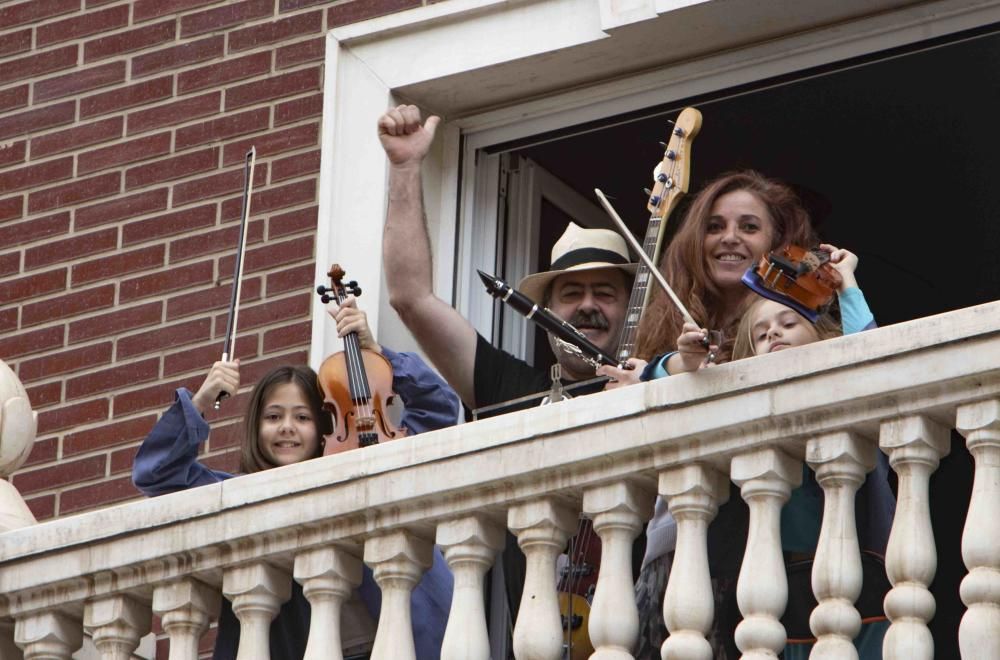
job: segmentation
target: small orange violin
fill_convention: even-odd
[[[794,245],[789,245],[762,257],[757,265],[746,272],[742,278],[743,283],[762,296],[791,307],[814,324],[822,312],[828,308],[842,282],[842,278],[830,262],[830,254],[818,248],[808,250]]]

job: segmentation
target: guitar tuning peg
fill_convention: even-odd
[[[660,172],[657,176],[657,181],[661,183],[666,183],[668,179],[668,176],[664,173]]]
[[[666,119],[668,120],[666,120],[668,124],[673,125],[676,123],[672,120]]]
[[[685,133],[683,129],[679,127],[677,127],[673,130],[673,134],[679,137],[684,137]]]
[[[669,150],[665,153],[665,157],[670,160],[675,160],[677,156],[676,152],[673,151],[673,150]]]
[[[648,188],[644,188],[643,190],[646,196],[650,196],[652,195],[652,191]]]
[[[663,149],[665,149],[669,146],[668,145],[666,142],[660,141],[659,144]]]

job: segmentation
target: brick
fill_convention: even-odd
[[[126,302],[146,297],[153,296],[180,289],[184,289],[207,284],[214,280],[214,265],[212,261],[204,261],[181,267],[174,267],[162,272],[121,281],[119,285],[120,289],[119,296],[121,302]]]
[[[250,396],[250,392],[246,389],[228,400],[217,410],[207,410],[204,417],[212,429],[218,428],[223,421],[236,421],[237,423],[242,422]],[[206,449],[203,445],[201,454],[204,454]],[[242,383],[245,388],[249,383]],[[204,376],[198,376],[199,381]],[[220,350],[222,345],[219,344]]]
[[[131,472],[139,447],[137,446],[133,446],[123,449],[110,452],[110,473],[115,474],[125,471]],[[149,425],[146,430],[147,434],[150,428],[151,429],[156,420],[155,416],[151,418],[155,421]],[[129,481],[131,484],[131,477]]]
[[[314,291],[307,291],[281,299],[268,301],[261,304],[240,309],[239,330],[248,330],[267,325],[272,325],[278,322],[287,323],[300,318],[309,316],[313,297],[315,296]],[[225,316],[221,317],[222,335],[225,331]]]
[[[108,119],[84,123],[83,125],[37,137],[31,138],[31,158],[33,159],[77,149],[93,144],[115,140],[123,135],[124,121],[123,117],[114,117]],[[78,174],[87,173],[81,169]]]
[[[275,52],[275,69],[280,70],[311,62],[321,62],[325,59],[326,41],[325,37],[321,37],[279,48]]]
[[[66,267],[24,277],[0,283],[0,299],[6,304],[63,290],[66,288]]]
[[[30,86],[26,84],[0,91],[0,112],[5,112],[16,109],[26,107],[28,103],[29,93]]]
[[[250,203],[250,215],[256,215],[303,204],[316,204],[316,179],[295,183],[290,183],[277,188],[270,188],[254,194],[253,198]],[[222,202],[222,218],[223,222],[240,216],[241,199],[233,199]]]
[[[46,411],[39,414],[38,425],[38,433],[42,435],[63,429],[72,428],[85,424],[107,419],[109,414],[109,403],[107,399],[99,399],[68,406],[64,406],[51,411]]]
[[[65,330],[63,326],[58,326],[22,333],[18,335],[8,335],[0,339],[0,359],[7,361],[19,357],[36,353],[63,346]]]
[[[317,149],[313,151],[295,155],[272,163],[271,172],[271,183],[273,183],[318,173],[320,169],[321,151]]]
[[[128,5],[120,5],[104,10],[87,12],[82,15],[41,25],[36,30],[36,48],[38,48],[103,32],[108,32],[128,25],[129,11]]]
[[[73,95],[107,86],[125,82],[125,62],[111,62],[106,64],[72,72],[66,75],[51,78],[37,82],[34,86],[34,102],[41,102]]]
[[[209,345],[195,348],[189,348],[164,356],[163,375],[169,377],[191,372],[195,372],[204,376],[210,366],[221,357],[221,348],[222,344],[220,340]],[[244,360],[251,359],[257,356],[258,335],[254,334],[244,334],[238,329],[235,351],[232,356]],[[217,432],[213,429],[213,435]]]
[[[12,60],[8,60],[0,71],[0,85],[5,85],[10,82],[38,77],[45,74],[73,67],[77,65],[77,45],[71,45],[58,49],[38,53]]]
[[[305,365],[308,361],[308,351],[299,351],[275,356],[270,356],[265,359],[241,366],[241,379],[243,383],[247,385],[254,384],[260,380],[266,373],[278,367],[289,365]]]
[[[307,147],[318,145],[319,141],[319,123],[312,123],[236,141],[226,145],[223,152],[223,167],[242,161],[252,145],[256,147],[258,159],[269,157],[285,152]]]
[[[49,128],[72,123],[75,119],[75,100],[61,103],[6,116],[0,118],[0,139],[31,133],[37,133]]]
[[[0,200],[0,222],[22,217],[23,213],[23,206],[24,200],[23,196],[16,196]]]
[[[51,490],[61,486],[97,478],[104,476],[106,468],[106,457],[102,455],[73,461],[63,462],[54,466],[42,468],[26,472],[20,472],[13,477],[13,484],[22,494],[26,494],[43,490]],[[53,413],[43,413],[39,418],[39,423],[44,415],[49,415]]]
[[[57,319],[69,318],[85,312],[91,312],[112,307],[115,302],[115,287],[113,283],[81,291],[76,291],[61,297],[24,305],[22,312],[22,321],[23,327],[28,327]]]
[[[0,276],[5,276],[17,273],[20,269],[20,255],[18,252],[15,252],[4,255],[0,255]]]
[[[26,499],[25,501],[37,521],[41,522],[51,518],[55,517],[55,495],[46,495],[39,497]]]
[[[197,388],[201,381],[201,376],[170,382],[163,383],[144,388],[133,388],[126,392],[119,392],[114,399],[114,410],[117,415],[124,415],[152,409],[164,409],[173,402],[176,388],[184,386],[193,391]]]
[[[56,460],[58,455],[58,438],[48,438],[50,439],[37,440],[34,444],[27,460],[24,464],[25,467],[29,466],[42,464]],[[29,399],[32,403],[33,408],[37,409],[39,405],[34,398],[30,397],[31,391],[41,389],[32,387],[29,391]],[[54,384],[59,390],[60,382],[41,387],[50,387]]]
[[[266,294],[269,298],[284,293],[295,290],[314,290],[316,285],[315,278],[315,267],[313,263],[297,266],[277,272],[268,274],[266,278]]]
[[[237,203],[241,201],[244,184],[244,167],[219,174],[201,177],[193,181],[176,184],[173,189],[173,206],[178,206],[206,199],[216,199],[222,196],[233,193],[240,193],[240,198]],[[254,187],[263,186],[266,182],[267,166],[258,163],[254,172]]]
[[[225,36],[217,35],[195,41],[160,49],[150,53],[132,57],[131,74],[133,78],[143,77],[167,70],[173,70],[188,65],[208,60],[222,57],[224,53]]]
[[[421,6],[421,0],[355,0],[330,7],[327,11],[327,28],[331,29],[339,26],[358,22],[367,19]]]
[[[16,330],[18,326],[18,322],[19,310],[15,307],[10,307],[12,308],[0,309],[0,331],[6,332]]]
[[[140,328],[161,323],[163,304],[159,301],[146,304],[72,322],[69,326],[69,343],[76,343],[100,337],[117,335]]]
[[[273,125],[278,126],[299,121],[303,119],[322,116],[323,98],[322,93],[277,104],[274,110],[275,117]]]
[[[183,317],[206,312],[227,309],[232,297],[232,289],[230,281],[228,284],[215,286],[209,289],[193,292],[187,292],[168,299],[166,317],[169,322]],[[241,304],[260,299],[262,285],[261,278],[244,278],[241,288]]]
[[[30,213],[40,212],[55,208],[72,205],[85,201],[119,193],[121,174],[114,172],[85,179],[79,179],[71,183],[30,193],[28,199],[28,209]]]
[[[131,135],[139,132],[186,122],[198,118],[213,115],[220,111],[221,92],[212,92],[203,95],[151,108],[130,113],[127,118],[127,134]]]
[[[118,221],[125,218],[129,218],[166,209],[168,201],[169,192],[166,187],[116,199],[76,210],[75,214],[74,225],[77,230]]]
[[[142,498],[142,494],[133,486],[130,475],[78,488],[63,490],[60,495],[60,516],[102,506],[124,502],[125,500]]]
[[[269,240],[305,231],[316,232],[318,217],[318,207],[313,206],[307,208],[271,217],[268,226],[268,236]]]
[[[164,263],[165,249],[164,245],[156,245],[128,252],[121,253],[111,256],[89,261],[72,266],[71,280],[74,286],[101,279],[115,278],[127,274],[143,270],[148,270],[161,267]]]
[[[304,346],[308,347],[311,342],[312,321],[308,320],[303,322],[266,331],[263,337],[263,351],[267,353],[292,347]]]
[[[26,150],[27,141],[22,140],[17,142],[4,144],[0,145],[0,168],[12,165],[25,163],[26,157]]]
[[[292,16],[273,22],[232,31],[229,35],[229,52],[236,52],[265,45],[291,41],[295,36],[320,33],[323,28],[322,10]]]
[[[220,118],[177,129],[176,134],[176,148],[181,149],[248,133],[265,130],[269,127],[270,109],[265,107],[225,116]]]
[[[184,322],[166,327],[118,338],[118,359],[122,359],[136,356],[151,352],[160,352],[170,347],[208,340],[211,336],[211,320],[203,318]]]
[[[156,217],[127,224],[123,227],[122,242],[125,246],[156,239],[214,225],[217,217],[217,209],[215,204],[211,204],[187,209]]]
[[[39,22],[44,19],[80,10],[80,0],[30,0],[28,1],[8,6],[0,10],[0,29],[5,30],[13,26]]]
[[[170,255],[169,259],[171,265],[192,258],[208,254],[215,254],[223,250],[235,251],[239,237],[239,225],[210,232],[203,232],[198,236],[179,239],[171,242],[169,251]],[[247,237],[247,246],[263,241],[263,221],[249,222]],[[232,273],[234,263],[231,258],[228,265],[228,271],[219,271],[226,273]]]
[[[133,6],[133,21],[137,23],[143,21],[165,15],[179,13],[202,6],[218,2],[218,0],[136,0]]]
[[[146,105],[173,97],[173,76],[171,75],[123,87],[110,91],[86,97],[80,100],[80,118],[83,119],[142,105]]]
[[[211,451],[216,452],[223,449],[240,447],[244,436],[244,425],[239,422],[222,425],[213,425],[211,433],[208,442]]]
[[[274,5],[273,0],[247,0],[200,12],[189,14],[181,18],[181,30],[180,34],[182,38],[194,36],[208,32],[217,31],[259,19],[272,16],[274,11]]]
[[[78,174],[84,174],[139,161],[146,160],[169,154],[171,149],[171,136],[169,131],[102,148],[77,155],[77,166]]]
[[[0,193],[11,192],[25,188],[49,184],[70,178],[73,173],[73,157],[67,157],[3,172],[0,172]]]
[[[216,169],[218,165],[219,153],[219,148],[211,148],[199,151],[161,160],[152,163],[129,168],[125,174],[126,190],[186,177]]]
[[[320,66],[284,74],[272,76],[263,80],[232,87],[227,89],[225,107],[227,111],[253,104],[302,93],[321,90]]]
[[[55,263],[59,263],[66,260],[66,255],[73,254],[73,259],[116,250],[118,246],[117,229],[112,228],[81,235],[79,234],[67,239],[58,241],[50,241],[43,245],[26,250],[24,256],[24,270],[34,269]]]
[[[110,364],[112,356],[112,341],[91,345],[24,361],[19,366],[18,376],[24,383],[61,374],[77,371],[99,365]]]
[[[240,450],[233,450],[207,457],[202,461],[205,466],[213,470],[224,472],[231,474],[239,474]]]
[[[66,383],[66,401],[102,393],[111,393],[127,384],[130,388],[137,384],[156,380],[159,375],[159,356],[132,363],[116,366],[109,369],[83,375],[68,379]]]
[[[176,20],[172,19],[166,21],[111,35],[96,38],[84,43],[83,51],[84,55],[83,62],[88,63],[108,57],[116,56],[166,43],[174,40],[176,32]]]
[[[68,212],[59,213],[18,223],[5,225],[0,228],[0,244],[7,248],[53,236],[68,233],[70,225]]]
[[[5,57],[27,51],[31,49],[32,37],[32,29],[26,29],[20,31],[8,33],[0,36],[0,57]]]
[[[133,442],[143,439],[150,431],[157,419],[155,415],[147,415],[141,417],[105,424],[95,428],[67,434],[63,440],[63,456],[67,457]]]
[[[270,73],[272,56],[270,52],[262,52],[239,58],[229,59],[220,63],[178,73],[178,93],[183,94],[209,87],[218,87],[228,83]]]

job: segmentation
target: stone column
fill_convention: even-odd
[[[130,660],[142,637],[149,632],[151,616],[150,607],[127,595],[119,594],[94,599],[87,602],[84,611],[84,627],[91,635],[94,645],[102,653],[102,660]]]
[[[961,621],[959,632],[960,647],[963,658],[1000,658],[1000,558],[1000,400],[995,399],[959,407],[957,414],[957,428],[965,436],[968,448],[975,461],[974,483],[962,541],[962,556],[969,573],[962,581],[960,591],[962,599],[968,609]]]
[[[809,656],[814,660],[856,660],[858,656],[853,641],[860,631],[861,617],[854,604],[861,592],[863,580],[862,564],[855,519],[855,496],[867,473],[875,467],[876,449],[874,442],[851,432],[837,432],[812,438],[807,443],[806,460],[817,474],[817,480],[824,492],[824,510],[820,535],[812,573],[812,587],[818,603],[810,618],[810,628],[818,640]]]
[[[737,588],[737,598],[743,619],[736,628],[736,643],[746,660],[755,659],[774,658],[783,650],[787,634],[779,619],[786,608],[788,591],[780,533],[780,512],[792,489],[801,484],[802,464],[778,449],[762,449],[734,457],[731,467],[732,480],[741,487],[742,498],[748,503],[750,517],[748,539]]]
[[[341,549],[331,546],[309,550],[299,553],[295,558],[294,577],[303,587],[303,592],[311,607],[310,633],[303,660],[342,660],[341,619],[342,606],[362,580],[362,561]]]
[[[932,660],[935,644],[926,623],[933,617],[936,608],[934,599],[927,587],[935,577],[937,558],[929,508],[929,478],[950,449],[950,431],[925,416],[913,415],[883,422],[880,429],[880,447],[886,452],[899,480],[896,512],[887,548],[886,562],[887,574],[893,587],[886,597],[884,607],[891,624],[883,643],[883,656],[891,660]]]
[[[161,624],[169,639],[169,660],[197,660],[199,640],[207,628],[211,619],[218,616],[221,602],[221,596],[218,590],[196,580],[187,578],[156,586],[153,591],[152,609],[161,619]]]
[[[22,648],[24,660],[69,660],[72,653],[81,647],[83,632],[80,620],[57,611],[28,614],[17,619],[15,630],[15,641]]]
[[[291,596],[291,578],[287,573],[265,562],[259,561],[225,569],[223,580],[223,592],[232,603],[232,610],[241,623],[239,649],[236,660],[269,660],[269,627],[282,605]]]
[[[411,593],[425,570],[431,566],[433,561],[433,544],[405,530],[396,530],[365,542],[364,561],[373,569],[375,581],[382,590],[382,605],[371,660],[416,660],[411,617]]]

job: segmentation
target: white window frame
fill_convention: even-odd
[[[767,0],[502,0],[450,0],[334,29],[327,36],[316,276],[322,282],[331,261],[339,261],[366,292],[362,302],[380,341],[403,351],[417,348],[390,308],[382,279],[381,239],[386,205],[387,165],[375,131],[375,120],[386,108],[405,100],[429,109],[446,108],[434,150],[425,165],[425,202],[434,253],[434,289],[491,339],[493,304],[480,290],[474,269],[495,265],[497,208],[496,159],[485,155],[484,148],[517,139],[897,47],[1000,21],[1000,0],[943,0],[936,2],[900,2],[896,0]],[[662,64],[644,74],[615,73],[652,57],[634,31],[665,22],[678,31],[703,29],[706,22],[719,28],[701,37],[702,56]],[[315,365],[341,346],[331,322],[316,299],[310,361]],[[482,101],[498,104],[495,110],[476,111],[479,90],[469,84],[471,72],[482,73]],[[612,53],[584,71],[573,59],[594,51]],[[741,29],[759,41],[734,48]],[[604,80],[589,84],[572,77],[602,73]],[[830,14],[836,11],[857,13],[857,19]],[[754,22],[765,6],[770,20]]]

